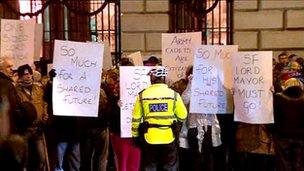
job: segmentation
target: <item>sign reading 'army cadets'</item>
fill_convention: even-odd
[[[201,45],[196,47],[194,56],[193,77],[191,90],[190,113],[218,114],[231,113],[233,112],[233,101],[231,92],[233,76],[232,78],[231,53],[237,52],[238,48],[236,45],[232,46]]]
[[[234,53],[232,58],[233,64],[233,71],[234,97],[235,111],[234,120],[247,123],[258,124],[265,124],[274,122],[273,115],[273,95],[271,91],[272,83],[272,52],[268,51],[262,52],[242,52]]]
[[[132,113],[134,106],[136,98],[139,92],[150,85],[150,77],[146,75],[151,69],[151,67],[137,66],[121,66],[120,69],[120,98],[122,103],[121,112],[121,137],[132,137],[131,131],[132,123]]]
[[[32,19],[28,20],[22,20],[24,21],[19,20],[1,19],[1,56],[4,57],[11,57],[14,63],[14,66],[17,67],[26,64],[33,64],[34,56],[34,52],[35,48],[34,44],[35,22],[36,21]]]
[[[104,45],[99,43],[87,43],[55,40],[54,55],[54,61],[53,65],[56,70],[57,75],[54,79],[53,88],[53,105],[54,115],[69,116],[77,116],[98,117],[98,111],[100,87],[103,58]]]
[[[166,80],[169,86],[170,85],[174,82],[179,80],[180,79],[185,78],[185,73],[188,66],[192,65],[193,61],[193,54],[194,54],[193,50],[194,46],[198,46],[201,45],[202,35],[201,37],[201,32],[194,32],[190,33],[180,33],[162,34],[162,65],[168,69],[168,76]]]

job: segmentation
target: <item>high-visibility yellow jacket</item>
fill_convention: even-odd
[[[159,83],[161,84],[153,84],[141,92],[139,94],[136,98],[136,102],[134,107],[132,119],[132,137],[138,137],[138,127],[141,122],[146,121],[150,124],[166,125],[163,127],[155,127],[149,128],[147,134],[146,132],[144,136],[147,143],[152,144],[168,144],[173,142],[175,138],[174,137],[172,130],[168,125],[170,125],[177,120],[182,122],[186,119],[187,115],[187,110],[179,94],[170,88],[165,84]]]

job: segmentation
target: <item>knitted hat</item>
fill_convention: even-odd
[[[282,87],[284,90],[290,87],[297,86],[301,88],[302,90],[304,86],[302,82],[298,79],[294,78],[291,78],[289,79],[283,83]]]

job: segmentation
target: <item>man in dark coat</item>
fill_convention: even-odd
[[[14,86],[12,78],[13,76],[13,61],[9,58],[4,57],[0,59],[0,166],[1,170],[21,171],[25,168],[26,164],[26,156],[27,150],[25,137],[21,135],[23,131],[35,118],[36,112],[32,105],[25,104],[21,104]]]

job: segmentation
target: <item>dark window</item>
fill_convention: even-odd
[[[170,0],[170,32],[175,33],[183,32],[187,32],[202,31],[202,44],[221,44],[223,45],[232,44],[232,0]]]

